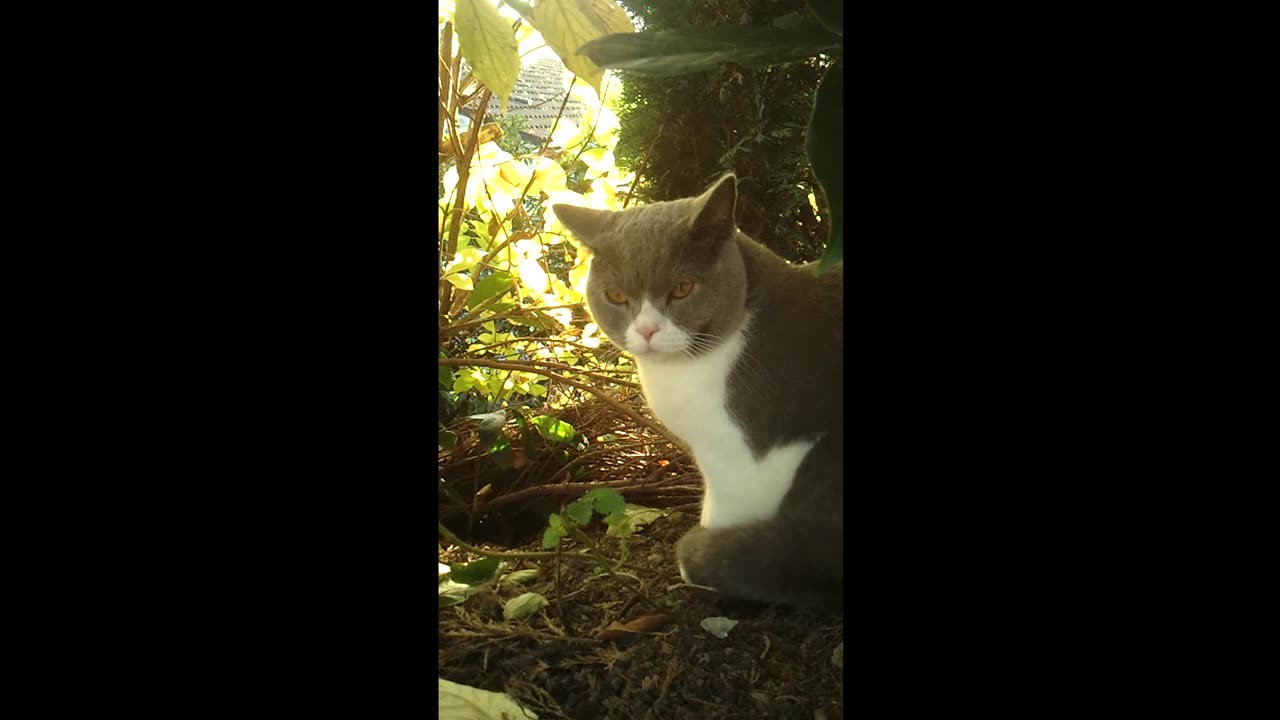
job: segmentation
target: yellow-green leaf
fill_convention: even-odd
[[[615,158],[612,150],[601,147],[585,151],[581,156],[581,160],[588,166],[588,172],[584,175],[588,179],[594,179],[613,169],[615,164]]]
[[[466,275],[454,273],[445,275],[445,279],[458,288],[462,290],[470,291],[474,289],[472,279]]]
[[[578,54],[578,49],[588,42],[614,33],[634,33],[634,27],[624,11],[615,0],[539,0],[534,9],[535,23],[546,41],[564,62],[566,67],[593,87],[599,97],[604,71],[586,57]]]
[[[505,114],[509,96],[514,89],[521,66],[513,27],[511,22],[501,16],[495,3],[490,0],[457,0],[455,22],[461,53],[478,79],[499,98],[503,115]]]

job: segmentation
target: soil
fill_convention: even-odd
[[[508,561],[513,569],[539,567],[539,577],[524,584],[500,583],[439,612],[438,676],[462,684],[507,694],[542,718],[632,718],[639,720],[746,718],[793,718],[837,720],[843,717],[843,618],[790,608],[725,600],[681,583],[674,557],[674,544],[697,520],[687,513],[675,512],[650,524],[628,538],[632,578],[596,574],[590,561],[561,560],[557,591],[555,559]],[[550,604],[525,619],[504,621],[503,604],[524,592],[536,592],[548,598]],[[648,632],[621,632],[619,639],[596,639],[614,621],[625,623],[639,619],[662,624]],[[609,558],[619,557],[619,545],[596,520],[587,532]],[[739,621],[722,640],[700,626],[704,618],[726,617]],[[440,561],[447,563],[476,559],[454,548],[444,548]],[[539,541],[520,548],[485,548],[502,551],[544,551]]]

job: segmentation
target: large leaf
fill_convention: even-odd
[[[807,0],[810,7],[823,25],[834,32],[843,34],[843,14],[844,0]]]
[[[468,585],[474,585],[483,583],[492,579],[498,570],[499,558],[481,558],[471,563],[451,564],[449,576],[452,581]]]
[[[566,442],[573,439],[576,434],[575,428],[569,423],[552,416],[542,415],[531,418],[529,422],[538,428],[543,437],[554,442]]]
[[[534,720],[538,718],[537,714],[515,703],[511,696],[459,684],[440,678],[438,682],[438,717],[442,720],[491,720],[524,719]]]
[[[841,38],[817,26],[787,29],[776,27],[744,27],[736,25],[722,25],[652,32],[613,35],[588,43],[580,51],[601,67],[624,69],[658,75],[678,75],[709,70],[724,62],[732,62],[747,66],[769,65],[801,60],[822,53],[834,53],[841,49]]]
[[[474,289],[468,297],[466,303],[466,308],[471,309],[494,296],[513,289],[511,278],[508,273],[501,271],[495,271],[474,284]]]
[[[461,53],[470,66],[475,76],[500,99],[502,114],[506,113],[507,101],[515,86],[521,67],[514,30],[511,22],[501,16],[493,0],[457,0],[455,15],[455,25]]]
[[[589,58],[579,53],[580,47],[589,42],[613,34],[634,34],[634,26],[624,10],[613,0],[539,0],[534,7],[535,25],[547,43],[559,56],[569,70],[592,86],[600,96],[603,70]]]
[[[819,86],[806,138],[806,151],[827,200],[830,216],[830,232],[826,251],[819,265],[820,271],[829,268],[843,258],[844,200],[843,174],[844,166],[843,133],[844,128],[843,67],[838,61],[828,69]]]
[[[537,593],[528,592],[520,595],[508,601],[504,606],[503,615],[505,620],[512,620],[524,618],[540,610],[548,605],[547,598]]]

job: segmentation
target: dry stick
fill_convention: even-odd
[[[446,57],[452,60],[452,20],[445,24],[443,35],[443,46],[442,50],[443,56],[439,58],[441,71],[446,83],[440,104],[439,121],[439,144],[443,144],[445,135],[445,119],[447,110],[442,99],[448,96],[448,89],[452,84],[452,77]]]
[[[438,523],[438,532],[454,545],[467,552],[481,556],[502,559],[526,559],[553,558],[557,557],[557,552],[501,552],[488,550],[477,547],[463,541],[445,527],[442,523]],[[561,553],[564,558],[583,559],[601,563],[600,558],[584,551],[580,553]],[[644,569],[627,563],[620,563],[620,566],[636,570]]]
[[[564,98],[552,126],[539,151],[537,157],[542,157],[549,146],[550,141],[562,117],[571,93],[568,89],[564,94]],[[516,213],[523,208],[523,202],[531,188],[537,178],[536,167],[535,172],[531,173],[531,177],[523,189],[519,198],[506,218],[500,224],[505,227],[505,224],[514,219]],[[489,257],[494,257],[511,243],[514,237],[514,233],[507,233],[506,237],[499,245],[488,252]],[[447,328],[442,328],[439,338],[441,342],[452,337],[457,334],[458,330],[453,329],[458,326],[454,325]],[[520,290],[516,282],[514,274],[511,276],[512,286],[518,302],[520,295]],[[460,226],[462,211],[458,210],[456,225]],[[492,318],[482,318],[476,320],[480,323]],[[453,240],[456,248],[456,231],[453,235]],[[463,200],[459,197],[458,204],[460,209]],[[486,95],[485,102],[485,107],[487,108],[488,97]],[[465,184],[460,185],[464,190],[463,195],[465,195]],[[489,299],[492,302],[496,302],[497,297]],[[479,308],[473,310],[473,314],[479,311]],[[465,323],[460,325],[465,327]],[[452,256],[452,250],[449,255]]]
[[[631,408],[616,400],[605,391],[567,377],[538,367],[530,363],[503,362],[464,358],[438,358],[438,364],[459,367],[475,366],[502,369],[515,369],[545,376],[594,395],[631,419],[646,426],[661,436],[667,438],[672,442],[677,442],[676,438],[669,433],[666,428],[643,416]]]
[[[441,342],[458,334],[464,329],[493,320],[524,316],[531,312],[536,312],[555,309],[578,308],[585,304],[580,302],[566,305],[554,306],[525,306],[508,312],[490,316],[473,318],[449,325],[441,330],[440,337]]]
[[[573,530],[576,536],[582,541],[586,543],[599,558],[599,565],[621,586],[623,586],[621,579],[613,570],[611,566],[612,562],[607,559],[599,549],[595,542],[580,528],[574,526]],[[652,601],[638,592],[636,592],[633,599],[638,599],[656,610],[663,610]],[[643,581],[639,582],[643,588]]]
[[[550,485],[539,485],[499,496],[486,504],[486,509],[492,509],[533,497],[548,495],[580,496],[593,489],[600,488],[626,489],[628,494],[647,489],[672,490],[667,485],[669,478],[655,482],[648,479],[639,483],[632,479],[595,482],[569,483]],[[681,482],[687,478],[680,477]]]
[[[541,360],[519,361],[520,362],[529,362],[555,369],[570,371],[580,375],[593,378],[601,382],[638,389],[639,385],[631,382],[617,379],[591,371],[584,370],[570,365],[560,363]],[[496,358],[500,360],[511,359],[505,357]]]
[[[545,153],[566,107],[571,92],[567,90],[556,117],[541,148],[538,153],[537,157],[542,157]],[[523,207],[523,202],[537,177],[535,167],[535,171],[532,175],[523,190],[519,199],[506,219],[504,223],[513,219],[517,210]],[[495,256],[511,242],[511,235],[498,246],[489,252],[490,256]]]
[[[649,161],[659,139],[665,126],[665,120],[660,126],[651,145],[642,161],[641,167],[631,185],[631,189],[623,203],[624,210],[634,197],[640,180],[643,176],[644,172],[648,170]]]
[[[445,239],[447,244],[443,257],[453,257],[457,249],[457,242],[465,209],[466,189],[469,180],[471,159],[476,151],[484,114],[491,92],[486,89],[481,97],[480,122],[472,122],[464,154],[457,162],[459,191],[456,198],[456,204],[451,218],[449,231]],[[452,283],[442,282],[440,307],[447,309],[451,307],[452,295]]]

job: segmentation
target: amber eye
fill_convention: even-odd
[[[676,285],[670,293],[671,297],[675,299],[680,299],[686,297],[692,290],[694,286],[693,282],[689,280],[685,280]]]
[[[609,289],[605,293],[608,300],[615,304],[623,304],[628,302],[627,296],[623,293],[617,290]]]

